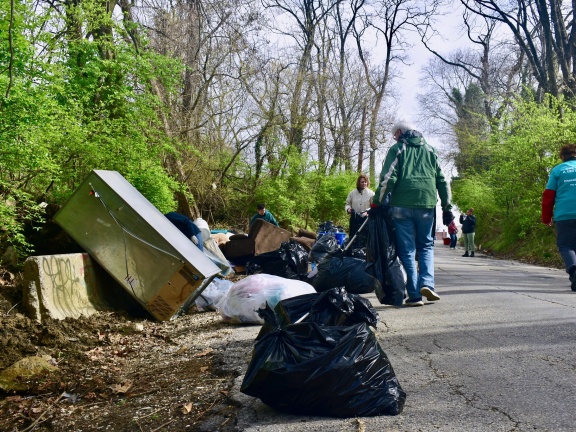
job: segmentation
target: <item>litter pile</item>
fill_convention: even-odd
[[[54,218],[87,253],[33,258],[33,276],[25,284],[28,309],[34,311],[33,319],[46,322],[56,315],[89,310],[70,301],[82,290],[88,302],[104,295],[103,303],[122,296],[102,290],[102,285],[114,286],[145,312],[161,322],[183,317],[194,304],[198,311],[217,311],[223,324],[262,324],[241,390],[277,409],[300,414],[345,417],[399,414],[402,410],[406,396],[395,375],[391,364],[371,329],[378,324],[378,316],[370,303],[359,294],[375,292],[381,304],[400,306],[404,298],[406,275],[396,255],[393,225],[384,212],[374,209],[353,238],[347,238],[344,229],[328,221],[319,225],[317,233],[301,230],[295,234],[262,220],[255,221],[248,234],[234,234],[221,230],[213,232],[202,219],[196,220],[192,231],[178,227],[153,206],[116,172],[94,171]],[[232,277],[234,272],[246,274],[243,278]]]

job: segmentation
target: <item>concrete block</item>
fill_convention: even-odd
[[[68,317],[77,318],[81,316],[89,316],[98,311],[113,310],[118,309],[117,304],[125,301],[125,297],[116,293],[125,291],[86,253],[38,256],[28,257],[24,264],[24,287],[23,297],[25,306],[29,316],[34,319],[41,321],[47,318],[62,319]]]

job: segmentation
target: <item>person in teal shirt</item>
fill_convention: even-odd
[[[542,222],[550,226],[556,224],[556,237],[558,250],[564,262],[566,271],[569,275],[572,291],[576,291],[576,174],[576,144],[564,144],[560,150],[560,157],[563,162],[552,169],[542,199]]]
[[[267,222],[271,223],[276,226],[278,226],[278,222],[272,214],[272,213],[268,211],[263,203],[261,203],[257,205],[257,213],[251,218],[250,222],[250,226],[252,226],[257,219],[262,219]]]

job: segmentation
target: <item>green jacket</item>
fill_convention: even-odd
[[[451,199],[449,184],[447,183],[438,161],[438,157],[434,148],[428,144],[419,131],[407,131],[401,135],[398,141],[389,149],[380,176],[379,183],[372,201],[377,205],[383,204],[388,193],[391,193],[390,205],[409,208],[435,208],[437,201],[436,190],[440,196],[442,209],[449,208]]]
[[[266,209],[264,215],[259,215],[261,214],[257,213],[252,217],[250,222],[250,226],[252,226],[254,222],[258,219],[262,219],[277,226],[278,226],[278,223],[272,213],[267,210]]]

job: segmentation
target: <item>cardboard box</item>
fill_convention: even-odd
[[[288,231],[263,220],[259,218],[250,229],[249,238],[254,240],[254,254],[255,256],[280,249],[282,243],[289,241],[292,234]]]
[[[220,246],[223,253],[227,258],[232,260],[235,258],[250,256],[255,256],[279,249],[282,243],[290,240],[292,234],[288,231],[274,225],[261,219],[257,219],[251,227],[248,236],[242,235],[235,235],[230,237],[230,241]]]

